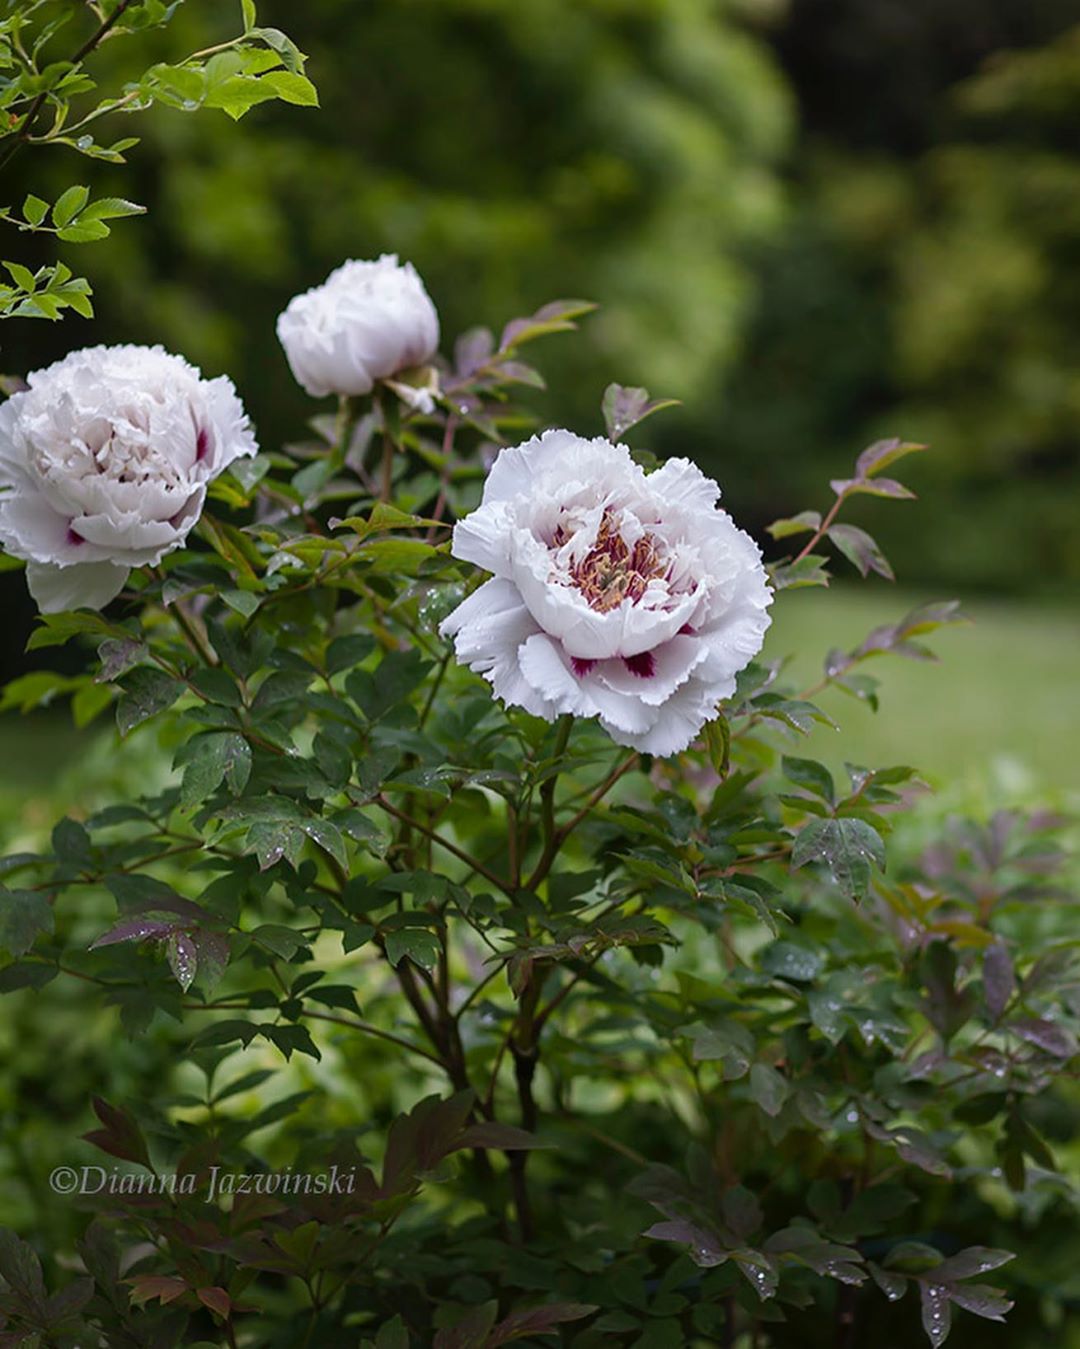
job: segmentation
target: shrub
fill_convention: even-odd
[[[830,651],[814,688],[790,688],[778,663],[758,658],[768,594],[757,551],[713,505],[711,486],[691,465],[621,448],[625,436],[658,407],[643,390],[611,387],[603,398],[608,440],[583,442],[565,432],[507,449],[523,420],[510,395],[539,381],[526,347],[591,308],[570,300],[456,342],[452,359],[392,373],[313,419],[308,440],[217,464],[190,418],[191,459],[206,466],[189,537],[172,532],[152,561],[117,553],[130,577],[113,608],[45,613],[29,645],[97,649],[86,674],[28,676],[7,690],[8,706],[68,695],[84,721],[114,703],[124,756],[153,738],[177,770],[166,785],[56,825],[49,848],[2,859],[0,988],[25,1015],[107,1015],[140,1051],[115,1070],[78,1155],[55,1149],[52,1189],[76,1195],[79,1224],[57,1198],[42,1218],[48,1280],[33,1246],[8,1231],[0,1241],[2,1342],[13,1345],[337,1344],[491,1346],[517,1340],[610,1346],[851,1344],[917,1313],[932,1345],[944,1342],[955,1309],[999,1321],[1012,1303],[981,1277],[1012,1257],[982,1240],[1012,1205],[1050,1221],[1064,1203],[1047,1135],[1063,1137],[1061,1085],[1076,1051],[1073,945],[1055,929],[1060,820],[1000,815],[987,827],[957,826],[918,858],[886,859],[886,841],[920,785],[912,767],[848,767],[846,782],[796,752],[827,687],[876,703],[871,661],[886,655],[926,658],[925,635],[961,618],[954,604],[931,604],[877,629],[854,651]],[[828,579],[832,551],[864,573],[892,574],[872,538],[837,515],[854,497],[909,495],[889,473],[916,445],[890,440],[866,449],[826,510],[776,522],[769,532],[790,551],[766,568],[777,602]],[[112,431],[94,462],[144,526],[182,443],[108,404]],[[9,491],[1,500],[8,545],[71,578],[81,568],[92,516],[75,514],[51,562],[28,545],[28,486],[10,466],[33,440],[31,390],[9,401],[0,430]],[[561,664],[540,676],[523,652],[555,631],[564,600],[575,609]],[[666,621],[682,602],[698,604],[680,633],[625,645],[627,635]],[[341,354],[363,337],[362,316],[329,305]],[[78,455],[49,468],[49,503],[83,479]],[[674,648],[688,665],[659,693]],[[477,587],[479,554],[503,577]]]

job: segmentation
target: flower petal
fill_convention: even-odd
[[[454,557],[474,564],[498,576],[510,576],[510,541],[512,528],[505,503],[491,503],[480,507],[456,523],[453,530],[451,551]]]
[[[77,530],[72,530],[72,518],[58,513],[39,492],[22,492],[0,497],[0,543],[14,556],[41,562],[55,562],[61,565],[108,560],[110,551],[79,540],[81,536]]]
[[[41,613],[53,613],[83,608],[101,610],[121,592],[131,569],[106,562],[79,564],[64,567],[31,561],[27,564],[26,573],[28,588]]]
[[[709,647],[696,636],[679,635],[648,653],[652,658],[652,673],[647,675],[635,674],[623,659],[602,661],[595,669],[593,677],[614,691],[635,697],[647,705],[658,706],[665,703],[673,694],[709,656]]]
[[[692,678],[676,691],[661,707],[653,709],[654,717],[649,728],[640,733],[627,733],[617,726],[602,720],[604,727],[616,742],[658,757],[665,757],[685,750],[715,714],[718,701],[707,687]]]
[[[643,733],[651,726],[655,714],[639,698],[616,691],[589,673],[582,678],[575,673],[572,660],[559,645],[543,633],[529,639],[522,648],[519,656],[522,674],[541,697],[553,704],[558,715],[570,714],[585,717],[601,717],[604,723],[625,732]]]
[[[441,624],[440,634],[455,637],[455,653],[459,661],[484,677],[491,684],[496,695],[510,705],[520,706],[531,713],[552,720],[556,714],[523,676],[520,665],[519,652],[524,642],[539,630],[522,603],[516,590],[508,581],[493,579],[484,584],[452,612]]]
[[[700,468],[691,461],[684,458],[674,458],[667,461],[647,478],[649,492],[659,497],[667,504],[689,511],[712,511],[721,494],[718,484],[702,472]]]

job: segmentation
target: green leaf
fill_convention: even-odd
[[[411,1349],[410,1337],[400,1316],[396,1315],[392,1321],[386,1322],[380,1327],[377,1337],[374,1343],[375,1349]]]
[[[195,749],[186,765],[181,788],[181,804],[186,807],[204,804],[224,780],[233,795],[241,795],[251,774],[252,758],[250,746],[242,736],[234,732],[216,732],[199,736],[192,743]]]
[[[577,324],[572,320],[594,310],[596,305],[587,301],[570,299],[553,301],[543,306],[530,317],[513,319],[505,326],[500,341],[500,353],[545,335],[558,332],[576,330]]]
[[[100,221],[84,221],[80,218],[77,223],[58,230],[57,236],[62,242],[79,244],[99,241],[109,236],[110,230],[108,226]]]
[[[38,625],[32,633],[25,646],[28,651],[62,645],[74,636],[86,633],[99,633],[106,636],[117,631],[97,613],[77,611],[73,612],[40,616]]]
[[[389,961],[395,967],[406,957],[426,970],[435,969],[441,949],[438,937],[433,933],[425,929],[412,928],[391,932],[386,939],[386,950]]]
[[[226,669],[220,666],[202,668],[196,672],[191,681],[200,694],[213,704],[231,708],[237,708],[243,705],[239,688]]]
[[[719,1020],[706,1023],[698,1022],[686,1027],[682,1027],[678,1033],[688,1036],[693,1042],[692,1056],[695,1061],[721,1061],[725,1079],[732,1080],[745,1076],[750,1066],[755,1049],[753,1036],[747,1028],[732,1020]]]
[[[252,931],[251,937],[256,944],[269,950],[275,955],[285,960],[290,960],[303,946],[303,937],[291,928],[278,924],[263,924]]]
[[[245,618],[250,618],[259,607],[260,597],[249,591],[234,589],[229,589],[222,592],[221,597],[225,604]]]
[[[205,107],[221,109],[234,120],[240,120],[251,108],[276,97],[276,91],[262,79],[244,75],[236,75],[220,81],[210,87],[205,100]]]
[[[932,1349],[939,1349],[948,1336],[951,1328],[951,1309],[949,1299],[949,1290],[929,1279],[919,1282],[921,1305],[922,1324],[929,1340]]]
[[[723,713],[719,713],[713,720],[706,724],[704,731],[705,744],[712,767],[721,779],[726,777],[730,767],[730,750],[731,738],[730,725]]]
[[[834,524],[829,529],[828,536],[841,552],[859,571],[864,578],[872,571],[891,581],[896,579],[891,566],[874,539],[865,531],[850,524]]]
[[[25,266],[5,260],[3,265],[10,274],[16,285],[21,289],[29,293],[35,291],[36,281],[34,274]]]
[[[228,1019],[211,1025],[199,1033],[192,1042],[192,1047],[198,1047],[227,1044],[240,1040],[246,1049],[259,1032],[260,1028],[256,1023],[235,1019]]]
[[[95,682],[104,683],[113,682],[147,657],[148,649],[142,642],[127,638],[120,639],[107,638],[98,646],[98,656],[102,664],[95,678]]]
[[[194,980],[198,967],[198,951],[192,938],[187,932],[174,932],[170,934],[166,943],[166,953],[169,965],[182,991],[187,992]]]
[[[39,935],[51,932],[53,928],[53,911],[44,895],[33,891],[10,891],[0,888],[0,949],[15,957],[25,954],[33,945]]]
[[[793,517],[778,520],[766,527],[768,533],[777,540],[801,533],[812,533],[820,527],[822,520],[820,513],[815,511],[804,511]]]
[[[821,860],[827,864],[837,884],[850,899],[857,900],[864,896],[869,885],[871,862],[883,871],[885,864],[885,849],[880,835],[871,825],[861,819],[845,818],[814,820],[800,832],[792,851],[792,866],[797,869],[813,860]]]
[[[297,106],[310,107],[319,107],[318,93],[313,83],[304,75],[291,71],[272,71],[262,77],[261,83],[269,85],[283,101]]]
[[[300,853],[304,845],[305,835],[296,822],[280,819],[260,819],[251,825],[246,838],[245,849],[256,854],[261,870],[268,870],[284,858],[294,865],[299,861]]]
[[[47,1296],[41,1264],[34,1250],[13,1232],[6,1228],[0,1228],[0,1276],[9,1287],[12,1293],[32,1308],[41,1309]],[[27,1344],[27,1336],[16,1335],[16,1343]]]
[[[915,499],[915,493],[896,480],[883,478],[879,479],[839,479],[830,481],[830,486],[838,496],[845,499],[853,495],[864,494],[898,500]]]
[[[58,696],[65,693],[72,693],[82,686],[82,679],[77,676],[64,676],[51,671],[36,671],[11,681],[4,688],[0,701],[0,712],[16,709],[24,713],[40,706],[47,706]]]
[[[52,846],[59,861],[78,866],[85,866],[91,862],[91,845],[89,836],[84,826],[70,817],[65,817],[58,822],[52,833]]]
[[[314,842],[325,851],[344,868],[348,868],[348,854],[344,838],[337,826],[325,819],[312,817],[299,821],[299,826],[307,835]]]
[[[245,33],[249,33],[251,29],[255,27],[257,19],[255,0],[241,0],[242,20]]]
[[[831,577],[826,567],[828,559],[821,555],[811,553],[793,562],[774,564],[768,571],[775,589],[798,588],[813,586],[828,586]]]
[[[787,1080],[774,1068],[764,1063],[754,1063],[750,1070],[749,1086],[751,1096],[764,1112],[771,1117],[778,1115],[788,1097],[789,1087]]]
[[[90,194],[88,187],[81,185],[74,185],[66,190],[55,203],[52,209],[52,219],[55,226],[62,229],[70,224],[88,202]]]
[[[23,205],[23,216],[30,224],[36,226],[41,224],[48,212],[48,203],[35,195],[29,194],[25,199]]]
[[[375,650],[375,639],[367,634],[351,634],[334,639],[327,648],[326,657],[326,670],[331,675],[339,673],[362,663]]]
[[[824,958],[819,952],[807,946],[783,940],[771,943],[760,955],[761,968],[773,977],[795,982],[809,983],[816,979],[824,966]]]
[[[792,782],[829,803],[833,803],[835,790],[832,775],[826,767],[817,761],[787,756],[782,757],[782,767],[784,775]]]
[[[270,1025],[262,1027],[260,1033],[268,1040],[289,1060],[294,1052],[308,1055],[317,1061],[321,1059],[321,1052],[306,1028],[296,1024],[287,1025]]]
[[[121,734],[126,735],[138,725],[171,706],[185,691],[183,683],[157,670],[137,668],[124,682],[122,695],[117,706],[117,722]]]
[[[147,208],[122,198],[105,197],[91,203],[80,213],[80,223],[127,217],[146,213]]]
[[[287,70],[298,72],[303,70],[307,58],[287,35],[279,29],[272,27],[260,27],[251,30],[249,36],[261,40],[280,57],[281,62]]]
[[[656,412],[680,404],[678,399],[651,400],[646,389],[638,387],[625,387],[613,382],[606,388],[602,402],[602,410],[609,438],[617,442],[629,430]]]
[[[924,444],[908,442],[895,438],[876,442],[863,451],[859,456],[856,465],[856,476],[863,479],[873,477],[891,464],[910,454],[927,450],[928,446]]]

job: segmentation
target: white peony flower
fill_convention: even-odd
[[[735,687],[735,676],[762,647],[772,598],[757,545],[716,506],[720,488],[689,461],[675,458],[650,475],[636,465],[625,447],[556,429],[500,453],[486,482],[481,507],[455,525],[452,552],[494,574],[442,623],[442,634],[454,636],[457,658],[489,680],[497,696],[549,721],[563,714],[596,718],[616,742],[662,757],[685,749]]]
[[[28,587],[42,613],[83,607],[101,609],[120,592],[132,567],[151,565],[182,544],[202,511],[208,484],[238,458],[258,451],[246,413],[228,377],[204,380],[197,368],[158,347],[120,346],[83,349],[28,377],[29,388],[12,396],[0,409],[0,542],[9,554],[26,560]]]
[[[294,298],[277,320],[277,333],[295,378],[308,393],[317,397],[332,393],[353,396],[369,393],[376,382],[428,361],[435,353],[439,340],[439,316],[412,264],[399,265],[397,255],[383,255],[376,261],[348,261],[332,273],[324,284]],[[422,405],[429,411],[430,397]]]

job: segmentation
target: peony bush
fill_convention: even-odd
[[[436,310],[413,268],[386,257],[348,264],[283,311],[278,330],[292,374],[316,398],[309,437],[283,446],[256,439],[233,386],[157,349],[92,347],[38,373],[0,409],[0,541],[42,610],[29,647],[83,652],[82,674],[28,674],[5,691],[8,708],[70,695],[80,723],[114,708],[122,757],[152,745],[172,763],[165,783],[58,822],[48,845],[0,860],[0,989],[21,1016],[107,1018],[99,1059],[57,1065],[79,1092],[70,1138],[41,1145],[35,1219],[0,1234],[0,1339],[7,1346],[437,1346],[788,1346],[944,1342],[953,1324],[977,1344],[1033,1273],[1004,1290],[983,1280],[1012,1257],[987,1237],[1037,1213],[1050,1234],[1071,1203],[1045,1136],[1077,1051],[1074,944],[1055,935],[1060,822],[1042,814],[953,827],[924,850],[886,851],[920,784],[913,767],[848,765],[844,781],[798,747],[840,693],[876,707],[874,659],[929,656],[925,635],[961,619],[955,604],[929,604],[828,655],[814,687],[795,688],[765,643],[771,609],[828,580],[835,561],[891,578],[889,564],[867,532],[840,517],[862,496],[911,497],[891,472],[921,446],[893,439],[866,448],[827,506],[771,525],[770,560],[718,505],[720,488],[685,459],[656,463],[637,428],[664,404],[617,385],[603,393],[604,437],[531,428],[515,393],[544,386],[528,350],[593,307],[560,300],[493,333],[475,328],[441,355]],[[140,1049],[121,1074],[107,1052],[123,1036]]]

